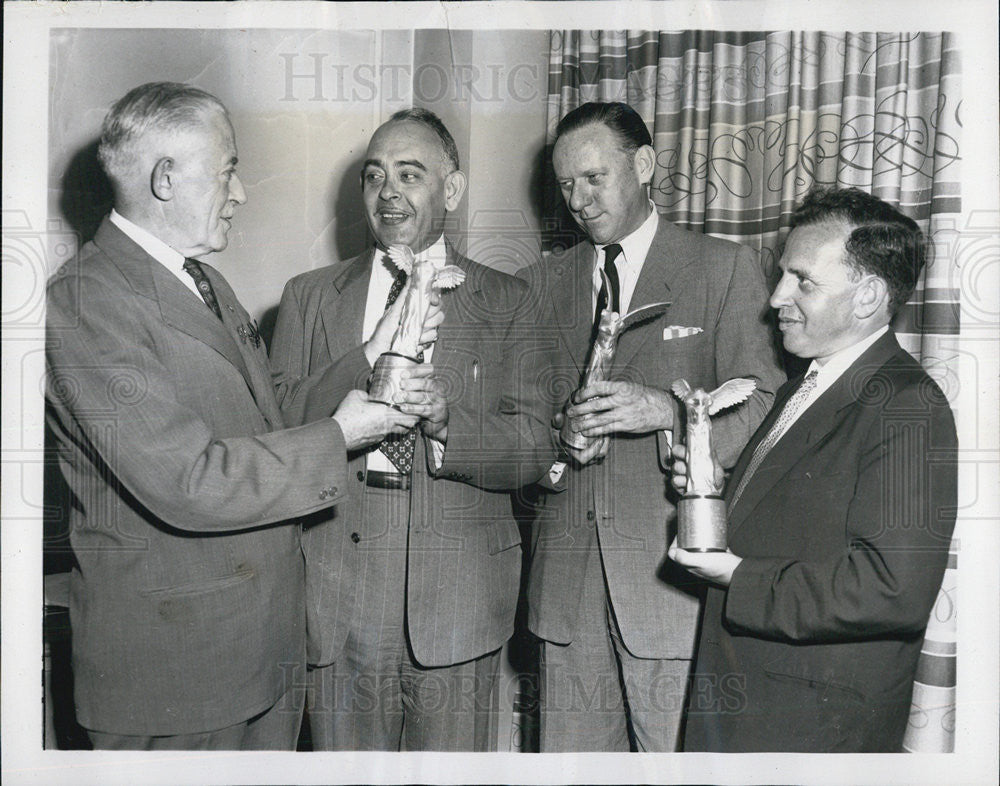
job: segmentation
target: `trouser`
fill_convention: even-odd
[[[679,749],[682,717],[691,661],[686,659],[651,659],[634,657],[625,647],[610,603],[598,546],[595,541],[588,557],[578,631],[574,641],[564,645],[543,641],[540,656],[540,747],[542,752],[579,751],[611,752],[628,750],[671,752]]]
[[[124,735],[88,730],[88,734],[95,749],[110,750],[295,750],[302,717],[302,701],[295,698],[301,695],[298,689],[292,688],[269,709],[246,721],[214,731],[178,735],[156,736]]]
[[[500,655],[499,650],[460,664],[431,668],[420,665],[413,656],[406,632],[406,538],[410,493],[403,490],[366,488],[364,520],[359,527],[359,584],[352,621],[344,649],[331,664],[310,670],[308,710],[314,750],[406,750],[489,751],[496,736],[497,698],[495,694]]]

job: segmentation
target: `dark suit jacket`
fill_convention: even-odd
[[[91,730],[132,735],[170,735],[209,731],[244,721],[272,705],[284,692],[295,669],[304,669],[304,585],[299,526],[265,526],[326,507],[344,496],[346,455],[342,432],[333,420],[284,432],[264,348],[238,339],[237,329],[250,319],[221,275],[205,264],[223,313],[224,324],[172,274],[106,220],[91,243],[55,274],[48,285],[47,342],[49,420],[57,439],[59,463],[74,497],[69,515],[70,537],[78,565],[71,577],[71,614],[76,702],[80,724]],[[305,390],[286,391],[289,400]]]
[[[942,578],[956,513],[956,438],[951,410],[941,391],[890,333],[877,340],[785,433],[759,466],[730,515],[729,546],[743,559],[728,590],[710,588],[701,634],[685,742],[686,750],[757,751],[899,751],[907,720],[913,679],[925,626]],[[800,380],[792,380],[779,393],[773,409],[745,450],[728,484],[731,495],[754,451]]]
[[[521,564],[520,535],[512,515],[508,491],[536,480],[549,465],[548,425],[539,416],[524,357],[514,336],[515,322],[525,311],[523,282],[455,254],[449,246],[449,261],[464,268],[468,277],[458,289],[443,294],[444,318],[431,362],[446,385],[449,398],[448,438],[442,466],[435,472],[429,463],[423,438],[418,440],[412,476],[406,581],[407,627],[415,659],[424,666],[443,666],[462,662],[499,648],[512,633]],[[291,279],[283,292],[271,355],[280,383],[290,383],[335,359],[336,376],[363,390],[370,369],[360,346],[373,251]],[[326,520],[305,529],[303,540],[306,558],[310,663],[325,665],[333,661],[343,649],[357,595],[365,589],[358,547],[349,537],[361,518],[365,495],[365,453],[352,456],[348,497]],[[310,397],[300,416],[306,421],[327,414],[336,401],[327,391]]]
[[[588,549],[600,548],[612,604],[626,647],[634,656],[650,658],[692,658],[699,604],[694,580],[667,561],[665,553],[675,530],[674,499],[668,491],[666,468],[670,453],[661,435],[615,435],[605,462],[581,468],[570,465],[564,475],[565,492],[548,495],[538,520],[529,586],[530,630],[545,640],[564,644],[575,638]],[[783,378],[766,318],[767,293],[756,255],[748,248],[678,228],[662,217],[636,286],[629,308],[669,300],[667,313],[655,321],[627,332],[621,338],[611,378],[638,382],[665,390],[680,377],[707,391],[734,377],[754,378],[758,387],[747,403],[713,419],[715,447],[724,465],[731,466],[767,410]],[[552,356],[549,375],[538,386],[547,393],[551,413],[560,409],[579,382],[589,348],[593,319],[592,278],[594,247],[584,242],[526,272],[535,289],[541,291],[540,340],[548,340]],[[698,334],[663,340],[667,326],[699,328]]]

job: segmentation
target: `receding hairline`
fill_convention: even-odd
[[[387,166],[393,166],[414,165],[426,170],[427,165],[411,155],[407,155],[402,160],[382,162],[368,154],[374,142],[379,135],[391,129],[406,125],[419,128],[433,144],[440,156],[440,160],[449,174],[460,169],[452,159],[444,142],[433,128],[425,122],[408,117],[391,118],[379,126],[373,134],[366,151],[366,157],[362,167],[362,171],[370,165],[382,167]]]

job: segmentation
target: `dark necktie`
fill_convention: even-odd
[[[191,276],[195,283],[199,292],[206,304],[215,314],[222,321],[222,314],[212,285],[201,266],[200,262],[193,259],[186,259],[183,265],[183,269]]]
[[[403,434],[389,434],[380,443],[378,448],[402,474],[408,475],[412,470],[413,459],[418,427],[415,426]],[[397,274],[389,291],[386,302],[386,309],[390,308],[395,302],[404,288],[407,280],[407,273],[401,269]],[[418,361],[423,362],[423,352],[418,355]]]
[[[618,273],[615,263],[616,258],[622,253],[622,247],[616,243],[603,246],[604,256],[604,272],[610,285],[611,293],[610,305],[608,299],[608,288],[602,280],[602,285],[598,294],[595,312],[595,326],[598,324],[601,312],[606,308],[620,314],[620,285]]]

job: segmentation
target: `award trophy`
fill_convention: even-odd
[[[670,304],[666,302],[645,305],[634,310],[622,317],[616,312],[606,308],[600,313],[596,337],[588,358],[588,363],[583,375],[580,389],[593,383],[607,380],[612,368],[618,341],[622,334],[633,327],[661,316]],[[560,431],[560,439],[566,446],[579,450],[585,449],[598,438],[584,436],[578,432],[572,431],[566,418]],[[602,269],[606,291],[611,291],[610,284]]]
[[[692,390],[686,380],[677,380],[670,389],[684,403],[686,412],[687,482],[686,490],[678,504],[678,546],[684,550],[698,552],[725,551],[727,547],[727,521],[726,508],[722,493],[722,483],[715,480],[715,457],[711,434],[711,415],[744,401],[757,386],[754,380],[738,378],[728,381],[709,394],[700,388]]]
[[[391,339],[389,351],[382,353],[376,361],[370,378],[368,392],[372,400],[394,406],[399,387],[402,370],[419,365],[420,337],[433,293],[459,286],[465,280],[465,273],[459,266],[433,263],[429,260],[417,260],[409,246],[389,246],[388,254],[396,268],[408,273],[408,279],[403,292],[398,296],[404,298],[399,323]]]

